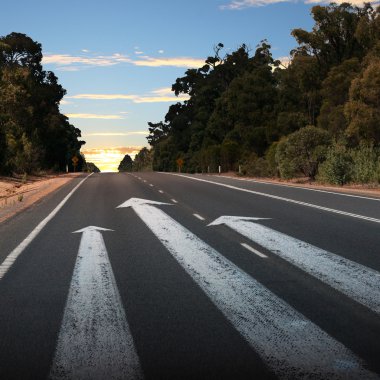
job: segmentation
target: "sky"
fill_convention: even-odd
[[[117,171],[117,167],[126,153],[133,157],[142,147],[147,146],[148,122],[158,122],[164,119],[170,105],[185,98],[178,99],[171,91],[171,85],[189,69],[201,67],[208,56],[213,55],[213,48],[219,43],[225,44],[224,53],[235,51],[243,42],[253,50],[263,39],[267,39],[272,48],[273,58],[286,60],[296,43],[290,32],[296,28],[311,30],[313,23],[310,12],[312,6],[324,2],[316,0],[293,1],[281,0],[67,0],[19,0],[15,2],[7,0],[1,3],[0,37],[13,32],[23,33],[42,44],[44,69],[54,72],[67,93],[60,105],[61,112],[68,116],[71,123],[82,131],[82,138],[86,143],[81,150],[88,162],[93,162],[103,171]]]

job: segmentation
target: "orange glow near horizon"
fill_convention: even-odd
[[[142,148],[142,146],[132,146],[128,147],[121,147],[101,148],[85,149],[80,152],[85,156],[87,162],[91,162],[95,164],[102,172],[117,172],[120,162],[126,154],[130,155],[133,160],[135,156]]]

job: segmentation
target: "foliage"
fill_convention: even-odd
[[[6,174],[38,171],[40,169],[49,169],[64,170],[67,164],[71,167],[71,157],[75,155],[80,156],[79,151],[84,142],[77,139],[81,136],[80,130],[71,125],[66,117],[59,112],[59,103],[66,92],[59,83],[54,73],[44,71],[42,67],[42,46],[24,34],[18,33],[12,33],[4,37],[0,37],[0,173]],[[78,170],[84,160],[80,159]]]
[[[94,163],[88,162],[87,161],[85,171],[91,173],[99,173],[100,171],[100,170]]]
[[[151,171],[152,169],[153,151],[145,147],[143,147],[138,153],[135,157],[134,161],[133,162],[133,170],[136,171]]]
[[[184,160],[183,170],[193,172],[217,172],[220,165],[223,171],[242,169],[248,175],[279,175],[285,179],[304,174],[313,180],[320,164],[326,159],[320,171],[319,177],[332,183],[373,181],[375,169],[368,169],[372,174],[365,173],[364,166],[355,170],[355,163],[369,159],[376,163],[365,149],[363,144],[377,152],[380,146],[380,8],[374,9],[368,2],[361,7],[346,3],[338,4],[332,3],[326,6],[314,6],[311,12],[314,22],[313,30],[294,29],[292,33],[298,45],[290,53],[290,62],[286,66],[273,59],[268,41],[262,40],[253,52],[244,43],[234,51],[223,56],[224,45],[220,43],[214,47],[214,55],[207,58],[204,65],[197,69],[190,69],[171,86],[176,96],[183,94],[189,97],[185,102],[171,105],[163,121],[149,124],[148,140],[153,148],[153,170],[173,171],[177,170],[176,161],[179,157]]]
[[[132,170],[133,162],[131,157],[128,154],[124,156],[124,157],[120,163],[118,167],[118,171],[121,172],[131,172]]]
[[[380,152],[379,148],[374,148],[373,143],[367,143],[363,141],[358,147],[352,150],[351,155],[353,164],[352,169],[352,181],[356,183],[362,183],[360,184],[371,183],[380,183]]]
[[[269,177],[273,176],[273,172],[269,163],[264,157],[258,157],[254,152],[249,158],[245,160],[243,164],[241,166],[241,170],[242,174],[250,176],[261,177]]]
[[[371,144],[363,142],[356,148],[348,148],[340,142],[330,147],[327,154],[326,159],[319,167],[318,179],[323,182],[341,185],[348,183],[373,184],[380,183],[380,151]]]
[[[318,166],[325,158],[326,152],[330,142],[330,135],[325,131],[319,128],[311,126],[307,126],[291,134],[278,145],[276,160],[280,163],[279,168],[281,176],[287,178],[300,172],[311,179],[314,179],[318,170]],[[288,167],[290,168],[289,170],[285,169]]]
[[[342,186],[351,180],[352,172],[352,158],[347,148],[342,144],[336,144],[329,148],[326,156],[326,160],[320,165],[319,169],[318,178],[321,182],[325,182]]]

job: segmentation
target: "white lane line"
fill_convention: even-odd
[[[154,206],[162,203],[133,198],[117,207],[131,207],[152,232],[218,308],[236,329],[256,351],[279,378],[290,379],[304,379],[308,376],[323,379],[363,378],[368,379],[378,378],[375,374],[365,369],[364,363],[342,344],[328,334],[227,259],[161,210]]]
[[[198,178],[190,177],[175,173],[161,173],[164,174],[178,176],[192,180],[208,183],[227,188],[244,192],[262,196],[291,203],[313,208],[333,213],[351,217],[368,221],[378,223],[380,223],[380,219],[374,218],[352,213],[330,208],[317,205],[305,202],[298,201],[291,199],[283,197],[273,195],[251,190],[246,189],[226,184]]]
[[[267,258],[269,257],[264,254],[255,249],[249,245],[245,243],[241,243],[242,246],[253,253],[262,258]]]
[[[202,221],[206,220],[205,219],[205,218],[198,214],[194,213],[193,216]]]
[[[172,202],[177,204],[179,202],[175,200],[176,199],[171,199]]]
[[[142,379],[142,374],[138,358],[117,287],[101,232],[108,230],[92,226],[76,232],[83,233],[73,274],[54,359],[50,375],[50,379]]]
[[[164,192],[161,190],[159,190],[159,193],[163,194]]]
[[[255,180],[247,178],[233,178],[226,176],[221,175],[217,177],[222,178],[231,179],[235,180],[256,183],[261,184],[265,184],[282,187],[293,188],[310,191],[325,193],[341,196],[350,197],[369,200],[376,201],[380,202],[380,198],[376,198],[367,196],[363,196],[352,194],[342,193],[344,192],[333,191],[318,189],[311,188],[293,185],[290,185],[259,180]]]
[[[21,254],[35,238],[47,224],[59,211],[65,204],[68,200],[87,178],[88,178],[94,173],[92,173],[80,181],[80,183],[73,188],[66,196],[47,217],[40,222],[21,243],[9,254],[0,266],[0,280],[1,280]]]
[[[147,183],[147,180],[143,180],[144,183]]]
[[[142,178],[140,177],[137,178],[140,180],[142,180]]]
[[[209,225],[215,225],[224,224],[252,241],[269,250],[278,256],[356,301],[369,308],[376,313],[380,313],[380,273],[372,269],[317,247],[254,222],[258,218],[224,216],[219,218]]]
[[[154,187],[154,185],[153,184],[149,184],[150,187]]]

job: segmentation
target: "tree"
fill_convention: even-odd
[[[362,140],[378,144],[380,143],[380,58],[369,64],[362,72],[359,77],[352,81],[349,93],[349,100],[345,105],[344,112],[348,122],[348,127],[345,134],[357,145]]]
[[[94,163],[88,162],[86,164],[86,171],[92,173],[100,173],[100,170]]]
[[[317,173],[319,164],[325,159],[328,146],[330,145],[331,139],[328,133],[324,130],[310,125],[291,134],[285,139],[279,143],[277,147],[276,160],[278,163],[281,176],[287,178],[291,177],[300,172],[311,179],[314,179]]]
[[[133,163],[132,159],[128,154],[124,156],[124,157],[120,163],[118,167],[118,171],[121,172],[128,172],[132,171],[132,167]]]
[[[59,112],[59,103],[66,92],[58,82],[58,78],[51,72],[42,71],[42,46],[24,34],[18,33],[12,33],[0,39],[0,142],[2,149],[0,156],[0,172],[4,173],[36,171],[40,169],[49,169],[64,170],[68,155],[79,154],[80,147],[85,143],[77,139],[81,136],[80,130],[71,125],[66,117]]]
[[[332,3],[327,6],[314,6],[311,11],[315,24],[312,31],[308,32],[302,29],[293,29],[292,34],[296,39],[300,46],[292,52],[297,55],[307,55],[316,57],[319,66],[323,73],[327,73],[332,66],[341,64],[344,60],[355,57],[363,57],[365,51],[357,37],[356,31],[361,18],[366,17],[373,11],[369,4],[365,4],[363,8],[354,7],[348,3],[337,4]]]
[[[148,148],[144,147],[138,152],[138,153],[135,157],[135,158],[133,162],[133,170],[135,171],[152,170],[152,168],[153,150],[149,150]]]
[[[344,114],[344,104],[348,101],[350,88],[352,80],[357,77],[360,69],[360,61],[356,58],[352,58],[345,61],[341,64],[332,68],[323,82],[321,87],[321,95],[323,99],[319,117],[318,118],[318,126],[329,131],[337,139],[343,135],[346,129],[348,124]]]

